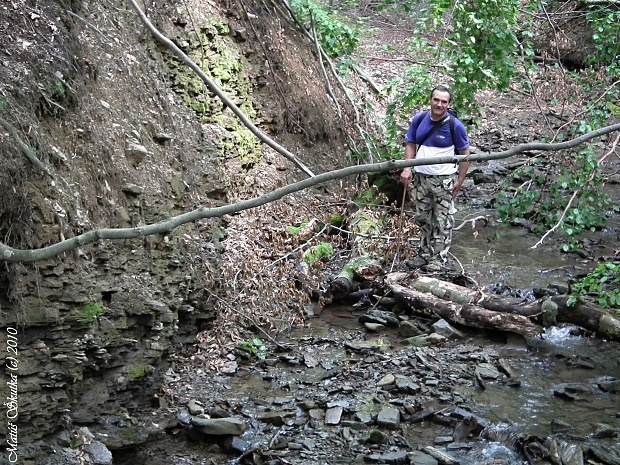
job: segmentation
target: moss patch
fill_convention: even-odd
[[[230,30],[227,23],[214,19],[199,29],[198,33],[192,32],[185,38],[185,52],[243,112],[250,119],[256,118],[257,114],[253,104],[252,87],[247,71],[247,65],[239,50],[228,37]],[[215,95],[208,88],[197,74],[171,57],[166,61],[171,71],[172,87],[179,94],[186,105],[198,114],[204,124],[216,124],[225,129],[227,133],[219,146],[219,155],[223,158],[239,158],[242,166],[249,165],[259,160],[262,155],[260,142],[239,120],[237,116]]]

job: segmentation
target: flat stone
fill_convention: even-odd
[[[409,420],[410,423],[415,423],[424,421],[428,418],[435,414],[435,409],[431,407],[424,410],[412,416]]]
[[[498,369],[493,365],[489,363],[482,363],[477,365],[476,369],[476,373],[483,379],[498,379],[501,375]]]
[[[382,351],[388,348],[385,341],[373,340],[375,341],[348,341],[344,344],[346,348],[358,351],[369,350],[373,350]]]
[[[364,327],[370,332],[378,332],[382,331],[386,329],[386,325],[377,323],[366,322],[368,323],[364,323]]]
[[[134,166],[138,165],[145,159],[148,154],[148,150],[142,145],[135,143],[130,143],[126,149],[125,154],[127,158]]]
[[[237,436],[225,436],[217,443],[223,451],[228,454],[242,454],[248,450],[250,446],[248,442],[241,438]]]
[[[394,327],[398,327],[400,322],[397,316],[394,312],[385,311],[374,309],[367,312],[367,316],[376,318],[379,320],[385,321],[388,326]]]
[[[303,409],[308,411],[314,409],[316,409],[318,406],[317,402],[316,402],[312,400],[303,400],[303,401],[299,403],[299,407]]]
[[[607,438],[611,438],[615,437],[618,433],[618,429],[617,429],[612,426],[602,423],[598,423],[595,431],[591,436],[598,439]]]
[[[373,416],[371,413],[364,411],[359,411],[355,413],[354,417],[361,422],[367,425],[373,423]]]
[[[228,418],[223,418],[209,419],[197,417],[192,417],[191,422],[195,429],[203,434],[216,435],[241,435],[247,428],[246,423],[242,420],[230,417]]]
[[[399,323],[399,319],[394,312],[391,312],[374,309],[375,310],[370,310],[365,314],[360,316],[358,320],[361,323],[374,323],[381,324],[387,326],[394,327],[398,327]]]
[[[603,391],[611,393],[616,394],[620,393],[620,380],[616,380],[612,381],[606,381],[600,382],[598,383],[598,387]]]
[[[379,413],[377,417],[377,425],[385,427],[389,429],[397,429],[400,425],[400,413],[397,408],[389,407],[384,407]]]
[[[88,454],[91,459],[92,463],[99,465],[111,465],[113,462],[113,458],[112,454],[105,445],[98,441],[92,441],[94,442],[84,445],[84,451]]]
[[[316,442],[313,440],[309,438],[307,438],[302,441],[302,445],[304,449],[312,451],[313,450],[316,448]]]
[[[294,417],[294,412],[288,411],[271,411],[267,412],[261,413],[256,416],[257,419],[265,423],[271,424],[277,426],[284,426],[286,418]]]
[[[209,410],[209,416],[212,418],[229,418],[230,414],[224,409],[220,407],[216,406]]]
[[[430,455],[438,461],[445,465],[457,465],[461,463],[456,459],[450,455],[445,453],[434,447],[430,446],[421,447],[421,451],[429,455]]]
[[[559,443],[559,449],[561,461],[563,465],[583,465],[584,463],[583,451],[580,446],[574,444],[564,443]]]
[[[143,186],[141,186],[131,183],[125,183],[121,188],[122,192],[133,195],[137,196],[143,194],[145,190]]]
[[[359,421],[349,420],[345,420],[341,422],[341,426],[349,428],[353,430],[359,431],[367,429],[368,427],[366,423]]]
[[[453,442],[453,437],[451,436],[439,436],[434,439],[434,444],[437,445],[444,445],[449,444]]]
[[[434,332],[447,338],[463,338],[463,334],[459,331],[453,327],[446,321],[443,319],[441,319],[433,323],[432,327]]]
[[[431,456],[423,452],[419,451],[415,451],[408,454],[408,457],[411,465],[438,465],[438,461]]]
[[[325,425],[337,425],[340,423],[342,414],[344,410],[342,406],[337,406],[328,409],[325,414]]]
[[[364,458],[365,461],[372,463],[392,464],[393,465],[405,464],[409,463],[409,459],[406,452],[402,451],[397,452],[393,452],[382,454],[372,454]]]
[[[315,420],[319,420],[324,418],[325,417],[325,413],[323,409],[317,408],[313,408],[308,411],[308,413],[311,419]]]
[[[329,408],[336,407],[341,407],[345,409],[349,408],[351,404],[350,400],[342,399],[340,400],[328,402],[326,406]]]
[[[378,444],[378,445],[387,443],[389,438],[387,434],[380,430],[373,430],[370,434],[368,438],[368,442],[370,442],[374,444]]]
[[[409,321],[402,321],[399,326],[398,331],[399,336],[406,338],[422,335],[423,333],[413,322]]]
[[[407,338],[401,341],[403,345],[408,345],[416,347],[425,347],[435,345],[443,342],[447,340],[444,336],[436,333],[433,333],[428,335],[423,335]]]
[[[197,415],[204,413],[204,410],[202,406],[194,399],[190,399],[192,400],[188,401],[187,406],[189,413],[194,416]]]
[[[394,384],[395,380],[395,376],[392,374],[388,374],[383,377],[377,382],[377,386],[380,387],[386,386]]]
[[[398,392],[406,394],[416,394],[421,391],[421,387],[416,383],[409,377],[403,376],[396,376],[395,382]]]
[[[553,419],[550,424],[551,428],[554,433],[558,433],[567,432],[573,430],[573,426],[567,422],[563,421],[559,419]]]

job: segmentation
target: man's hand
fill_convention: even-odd
[[[410,168],[405,168],[402,172],[400,178],[402,184],[406,187],[411,183],[413,175],[412,173],[412,169]]]
[[[463,181],[459,179],[455,182],[452,192],[452,199],[454,200],[456,198],[462,187]]]

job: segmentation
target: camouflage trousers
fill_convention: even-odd
[[[442,176],[427,176],[420,174],[415,174],[413,183],[413,187],[410,191],[410,199],[415,202],[416,208],[415,222],[421,229],[420,245],[418,254],[428,262],[434,261],[446,262],[451,244],[454,224],[452,191],[458,174]]]

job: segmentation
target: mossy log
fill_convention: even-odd
[[[382,265],[381,261],[367,256],[359,256],[351,259],[330,284],[330,290],[333,297],[337,299],[341,299],[351,292],[353,285],[357,278],[362,277],[368,279],[381,273],[382,271]]]
[[[350,259],[330,284],[330,294],[335,299],[341,299],[353,290],[356,280],[361,279],[369,280],[382,273],[382,258],[384,250],[381,241],[375,240],[383,229],[383,219],[376,212],[366,209],[361,209],[352,216],[348,223],[348,229],[353,233]]]
[[[405,286],[400,283],[409,275],[402,273],[391,273],[386,278],[386,284],[400,303],[418,314],[440,317],[458,324],[472,327],[493,329],[512,332],[526,336],[532,336],[543,332],[544,328],[562,323],[574,324],[603,338],[620,342],[620,318],[600,308],[588,303],[579,302],[574,306],[568,307],[569,295],[561,295],[526,303],[522,299],[506,298],[487,294],[450,283],[422,276],[412,280]]]

